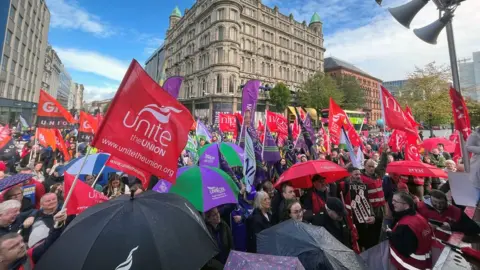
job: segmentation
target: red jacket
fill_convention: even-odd
[[[422,216],[418,214],[404,216],[396,225],[393,229],[393,233],[398,225],[406,225],[413,231],[417,239],[418,246],[415,252],[408,257],[405,257],[398,252],[391,244],[390,247],[390,260],[399,270],[408,269],[432,269],[432,263],[431,253],[432,243],[432,231],[430,226],[426,220]]]
[[[461,218],[462,212],[458,207],[451,205],[447,207],[447,209],[440,213],[432,207],[428,205],[423,202],[419,202],[417,205],[417,212],[425,218],[426,220],[431,219],[452,224],[459,222]],[[451,235],[451,232],[449,232],[437,227],[435,231],[435,237],[436,237],[442,240],[447,241]]]

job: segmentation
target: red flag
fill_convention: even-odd
[[[235,132],[236,130],[236,121],[235,116],[234,114],[224,113],[219,113],[219,127],[220,131],[225,132]]]
[[[458,163],[458,160],[462,157],[460,139],[459,134],[460,133],[456,130],[449,138],[450,141],[454,142],[455,146],[455,148],[454,153],[452,159],[456,162],[454,163]]]
[[[75,123],[75,119],[72,116],[58,101],[43,90],[40,90],[40,95],[37,112],[37,127],[52,128],[65,128],[70,126],[70,124]]]
[[[142,68],[137,61],[133,60],[124,78],[94,139],[92,145],[121,159],[135,167],[174,183],[176,178],[177,164],[177,158],[183,150],[187,142],[189,131],[193,123],[193,118],[187,109],[154,81]]]
[[[418,151],[419,145],[418,141],[418,137],[416,135],[409,133],[407,133],[407,137],[405,149],[405,160],[417,161],[421,161],[420,155]]]
[[[292,131],[292,135],[294,140],[297,140],[300,133],[300,127],[298,121],[298,117],[296,117],[294,122],[291,127]]]
[[[66,145],[62,136],[61,132],[57,129],[54,130],[54,131],[56,142],[56,147],[62,152],[65,161],[69,161],[71,158]]]
[[[103,202],[108,201],[108,198],[100,192],[95,190],[87,184],[79,180],[78,180],[70,198],[66,205],[67,211],[67,215],[77,215],[79,214],[89,207]],[[64,194],[68,194],[70,189],[72,186],[75,176],[68,174],[66,171],[64,174]]]
[[[341,129],[347,117],[345,113],[335,101],[331,98],[330,97],[329,113],[328,128],[331,142],[335,145],[339,145],[340,143],[341,133]]]
[[[306,117],[306,113],[303,109],[302,107],[296,107],[297,110],[299,114],[302,121],[304,121]]]
[[[421,125],[419,123],[415,121],[413,114],[409,106],[407,105],[406,104],[405,113],[405,114],[409,122],[411,123],[412,127],[417,127]]]
[[[385,123],[389,128],[394,129],[402,130],[408,133],[417,134],[415,129],[407,118],[406,114],[403,111],[397,100],[393,97],[389,91],[380,85],[382,94],[382,104],[384,111],[385,119]]]
[[[137,168],[125,162],[120,159],[113,156],[111,156],[108,160],[105,165],[114,169],[116,169],[130,175],[137,177],[142,183],[143,188],[147,188],[149,184],[150,178],[151,175],[147,172]]]
[[[270,131],[273,132],[284,135],[288,135],[288,123],[287,119],[284,115],[268,111],[267,112],[267,125]]]
[[[452,103],[452,108],[453,112],[455,129],[461,132],[464,140],[467,140],[472,131],[471,132],[471,127],[470,120],[467,107],[463,98],[460,93],[455,90],[455,89],[451,87],[449,92]]]
[[[48,146],[52,147],[53,151],[57,149],[57,145],[55,131],[51,129],[41,128],[37,128],[37,136],[39,144],[45,147],[49,147]]]
[[[345,130],[346,128],[346,133],[349,139],[352,146],[356,147],[360,147],[362,144],[360,137],[352,124],[348,121],[344,125]]]
[[[391,135],[388,142],[388,146],[391,148],[392,152],[401,152],[401,151],[403,147],[406,144],[407,140],[406,142],[407,137],[405,132],[400,130],[394,130]]]
[[[257,130],[260,142],[263,142],[264,140],[265,126],[260,119],[258,122],[258,125]]]
[[[84,141],[88,142],[92,141],[93,137],[98,128],[98,124],[97,119],[90,115],[82,111],[80,112],[79,125],[79,131],[78,129],[79,134],[78,139],[79,137],[79,141]]]
[[[323,138],[323,144],[322,146],[327,154],[331,154],[330,143],[329,137],[322,123],[320,130],[319,128],[318,136],[319,138]]]
[[[4,127],[0,125],[0,149],[4,147],[11,139],[11,134],[10,130],[7,125]]]

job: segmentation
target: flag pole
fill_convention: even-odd
[[[265,110],[265,114],[264,127],[264,135],[262,145],[262,159],[263,161],[264,151],[265,145],[266,135],[267,119],[267,110]]]
[[[34,143],[33,147],[32,145],[33,150],[32,148],[33,153],[30,154],[30,157],[28,165],[29,164],[30,164],[34,155],[36,155],[36,146],[38,142],[37,143],[38,131],[38,127],[35,132]]]
[[[93,188],[94,188],[96,183],[98,180],[100,176],[103,172],[106,166],[105,164],[104,164],[96,177],[92,185],[90,186]]]
[[[81,173],[85,165],[87,160],[90,153],[89,149],[87,149],[87,151],[83,161],[82,162],[79,172],[76,175],[68,193],[66,198],[65,198],[64,202],[60,211],[64,211],[72,195],[78,180]],[[59,225],[58,221],[56,224],[55,222],[55,227],[58,227]]]
[[[383,100],[383,96],[381,86],[379,83],[379,87],[378,87],[380,95],[381,111],[382,118],[383,120],[384,138],[384,143],[387,142],[386,129],[387,126],[386,121],[384,107]]]

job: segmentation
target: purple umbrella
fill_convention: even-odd
[[[294,257],[280,256],[269,255],[248,253],[236,251],[232,250],[225,265],[224,269],[229,270],[237,270],[260,269],[269,269],[276,270],[274,269],[291,270],[301,270],[305,269],[301,263],[298,258]]]
[[[20,173],[12,176],[7,177],[1,180],[0,181],[0,191],[2,191],[16,185],[24,182],[32,178],[35,175],[29,174],[24,174]]]

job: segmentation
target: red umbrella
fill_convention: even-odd
[[[313,160],[305,162],[296,164],[291,167],[281,175],[277,182],[275,183],[274,187],[278,187],[283,183],[290,182],[296,188],[308,188],[312,187],[312,182],[311,180],[314,175],[320,175],[326,178],[326,183],[332,183],[345,177],[349,176],[348,171],[342,167],[330,161],[326,160]]]
[[[396,161],[388,164],[386,170],[387,173],[392,174],[396,174],[409,176],[424,177],[431,177],[448,178],[448,174],[444,171],[432,165],[427,164],[419,161]]]
[[[455,150],[455,146],[454,142],[444,138],[439,137],[437,138],[430,138],[423,141],[422,145],[425,150],[430,151],[435,148],[437,148],[438,143],[439,144],[443,144],[444,145],[444,149],[446,152],[453,153]]]

